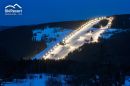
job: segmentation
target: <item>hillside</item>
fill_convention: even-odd
[[[10,29],[5,29],[1,31],[0,32],[0,56],[1,60],[16,60],[25,59],[29,59],[36,55],[36,54],[40,52],[49,46],[48,43],[51,42],[55,41],[59,36],[57,36],[62,34],[60,33],[65,33],[64,31],[77,29],[79,27],[87,21],[88,20],[83,20],[85,21],[74,21],[62,22],[52,23],[44,24],[34,25],[24,26],[10,27],[5,27],[3,28],[8,28]],[[129,25],[130,21],[129,22],[130,15],[126,14],[128,15],[116,15],[115,14],[113,23],[112,28],[121,29],[129,29],[130,27]],[[39,41],[33,40],[33,37],[37,35],[32,33],[34,32],[32,31],[37,30],[46,31],[48,27],[54,30],[58,28],[59,28],[56,32],[52,32],[55,37],[48,37],[48,34],[44,33],[43,34],[44,37],[42,39],[42,34],[41,36],[41,40]],[[106,21],[101,21],[100,23],[94,26],[94,27],[99,28],[101,24],[103,24],[102,25],[106,23]],[[95,45],[92,44],[94,47],[96,44]],[[39,33],[41,34],[43,33]]]
[[[81,21],[77,21],[72,22],[61,22],[57,23],[43,24],[36,25],[30,26],[21,26],[13,27],[10,29],[8,29],[0,31],[0,57],[2,60],[6,59],[6,60],[10,59],[9,60],[13,59],[14,60],[19,60],[25,58],[23,59],[27,58],[31,58],[34,55],[41,51],[42,50],[47,46],[46,44],[46,40],[44,39],[40,41],[34,41],[32,40],[33,36],[33,30],[44,30],[44,29],[49,27],[50,28],[61,28],[61,30],[66,29],[75,29],[75,28],[80,26],[80,25],[84,23]]]
[[[108,39],[100,38],[100,42],[98,43],[90,44],[86,44],[79,49],[70,54],[69,54],[67,58],[75,61],[81,62],[85,62],[87,64],[92,64],[90,65],[99,64],[108,64],[121,65],[123,64],[128,65],[130,66],[129,62],[130,58],[129,49],[130,51],[130,45],[129,47],[130,41],[130,30],[129,30],[119,33],[114,34],[113,36]]]
[[[0,82],[11,82],[15,79],[25,79],[27,74],[40,74],[42,73],[54,75],[54,77],[58,74],[69,75],[73,75],[74,77],[69,79],[67,83],[71,83],[75,85],[83,83],[86,84],[86,83],[90,85],[91,86],[96,86],[94,83],[99,83],[96,85],[103,86],[111,86],[114,82],[116,86],[123,84],[124,79],[125,75],[129,75],[130,73],[130,56],[129,52],[130,48],[129,43],[130,45],[130,20],[129,22],[130,15],[115,15],[112,27],[107,30],[104,34],[102,34],[99,40],[101,42],[95,43],[85,44],[77,50],[76,50],[68,55],[66,59],[58,61],[52,60],[29,60],[33,57],[38,53],[50,48],[56,43],[58,42],[65,36],[75,29],[76,29],[86,22],[88,20],[82,21],[62,22],[36,25],[11,27],[11,28],[5,30],[5,29],[0,31],[0,69],[1,69],[0,73],[0,77],[1,81]],[[101,21],[91,29],[99,28],[102,24],[102,26],[105,26],[107,22],[106,21]],[[96,80],[96,76],[101,78],[96,81]],[[93,83],[91,79],[95,80],[95,81],[97,82]]]

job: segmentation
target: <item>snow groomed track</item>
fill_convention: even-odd
[[[58,43],[53,47],[49,50],[41,57],[39,58],[42,59],[46,60],[49,59],[56,60],[60,60],[65,59],[66,56],[71,52],[72,52],[80,47],[85,43],[91,43],[98,42],[98,40],[101,34],[105,32],[109,27],[111,27],[113,19],[113,17],[108,17],[110,18],[104,17],[98,17],[100,18],[96,18],[89,21],[84,24],[79,28],[75,30],[67,36],[59,43]],[[105,26],[92,31],[91,28],[102,20],[108,20],[108,24]],[[33,59],[38,59],[34,57]]]

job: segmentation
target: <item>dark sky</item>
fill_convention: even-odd
[[[50,22],[61,21],[78,20],[89,18],[93,18],[93,17],[109,15],[116,14],[126,14],[130,13],[130,0],[0,0],[0,25],[6,25],[10,26],[17,25],[25,25],[34,24]],[[4,13],[4,7],[10,4],[13,5],[17,3],[23,7],[23,15],[19,16],[6,16]]]

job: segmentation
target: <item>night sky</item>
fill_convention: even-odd
[[[79,20],[101,16],[117,14],[126,14],[130,13],[130,0],[0,0],[0,25],[8,26],[21,25],[26,25],[43,23],[50,22],[62,21]],[[4,12],[4,7],[10,4],[13,5],[17,3],[23,7],[23,15],[19,16],[6,16]]]

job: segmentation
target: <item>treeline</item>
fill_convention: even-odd
[[[87,44],[86,44],[83,46],[78,50],[74,51],[74,52],[69,54],[67,58],[68,59],[69,59],[81,62],[86,62],[86,64],[113,64],[118,66],[121,65],[126,65],[130,66],[129,59],[130,61],[130,56],[129,52],[130,48],[129,43],[130,45],[130,31],[124,31],[126,32],[118,33],[114,34],[111,38],[107,39],[99,39],[100,42],[99,43]]]
[[[114,19],[112,24],[112,28],[118,28],[121,29],[119,28],[126,29],[130,29],[130,14],[125,14],[123,15],[114,15]]]
[[[46,74],[57,75],[61,74],[68,75],[72,75],[74,76],[70,78],[69,81],[70,84],[79,84],[79,85],[83,83],[86,84],[90,83],[90,81],[89,80],[96,75],[100,76],[100,82],[96,83],[99,84],[107,84],[104,86],[107,86],[108,83],[109,85],[113,83],[113,79],[115,80],[119,80],[120,83],[122,83],[124,76],[128,74],[130,70],[129,66],[125,65],[115,66],[117,65],[109,64],[105,64],[103,65],[99,64],[95,64],[91,65],[91,66],[85,63],[77,62],[69,60],[63,60],[59,61],[51,60],[20,60],[22,61],[14,62],[10,62],[6,63],[9,65],[4,65],[4,69],[3,73],[0,73],[0,78],[3,79],[4,83],[6,80],[7,82],[18,78],[18,79],[22,79],[26,78],[26,74],[38,74],[42,73]],[[73,83],[74,82],[76,83]]]
[[[43,40],[39,42],[37,42],[32,40],[33,35],[32,32],[32,28],[30,27],[27,28],[23,27],[16,27],[16,28],[3,31],[0,32],[0,59],[3,60],[10,59],[19,60],[26,57],[26,59],[28,59],[38,53],[46,47],[45,41],[47,40]]]
[[[91,72],[87,70],[91,70],[92,71],[100,69],[100,67],[106,67],[107,69],[107,66],[112,67],[119,68],[123,66],[126,67],[130,67],[130,62],[129,64],[130,58],[130,53],[129,55],[130,45],[129,47],[130,41],[130,32],[128,31],[126,32],[118,33],[114,35],[113,36],[112,38],[108,39],[100,39],[100,42],[98,43],[90,44],[86,44],[79,49],[74,51],[74,52],[69,54],[66,58],[65,60],[61,60],[57,61],[53,60],[26,60],[16,61],[12,59],[8,60],[0,61],[0,66],[2,71],[6,70],[7,71],[8,69],[12,71],[18,72],[29,73],[38,72],[42,72],[65,73],[72,73],[74,74]]]

